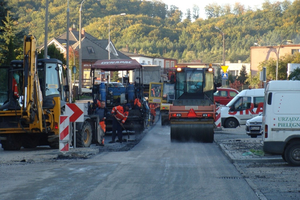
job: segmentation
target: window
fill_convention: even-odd
[[[175,66],[175,62],[173,61],[171,61],[171,67],[174,67]]]
[[[159,66],[163,66],[160,64],[163,62],[159,61]]]
[[[300,49],[292,49],[292,54],[294,54],[298,52],[300,52]]]
[[[166,61],[166,68],[170,68],[170,62],[168,61]]]
[[[231,108],[232,111],[238,111],[245,110],[251,108],[251,97],[240,97],[233,105]]]
[[[46,69],[46,92],[45,96],[60,94],[58,88],[59,90],[59,82],[57,74],[58,73],[56,69],[56,64],[48,63],[47,62]]]
[[[257,108],[259,104],[260,103],[264,103],[264,97],[254,97],[254,108]]]
[[[220,96],[225,97],[227,97],[227,91],[220,91]]]
[[[95,54],[95,52],[93,48],[93,47],[88,46],[87,48],[90,55],[91,54]]]
[[[234,97],[238,94],[236,92],[230,91],[229,95],[231,96],[229,97]]]

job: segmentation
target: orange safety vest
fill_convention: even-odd
[[[153,116],[156,116],[156,111],[155,111],[156,109],[156,105],[154,104],[150,104],[150,111]]]
[[[125,111],[125,113],[123,107],[119,105],[120,106],[117,106],[113,107],[111,113],[114,114],[115,114],[115,115],[117,119],[117,120],[121,120],[122,122],[122,124],[123,122],[124,124],[127,119],[128,115],[128,111]]]
[[[105,121],[100,121],[99,124],[104,132],[105,134],[106,130],[106,126]]]
[[[19,98],[18,89],[16,80],[13,78],[12,84],[13,94],[15,97]]]
[[[134,101],[134,105],[138,105],[136,106],[141,107],[141,104],[138,98],[137,97]]]

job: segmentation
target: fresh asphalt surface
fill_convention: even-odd
[[[230,161],[222,152],[216,143],[170,143],[169,127],[157,125],[147,133],[143,139],[134,147],[128,151],[107,151],[97,155],[89,159],[67,160],[61,160],[37,163],[22,163],[11,165],[0,165],[1,179],[6,181],[0,188],[0,195],[1,199],[77,199],[160,199],[222,199],[227,200],[238,199],[258,199],[256,194]]]

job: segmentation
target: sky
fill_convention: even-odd
[[[192,12],[193,5],[197,5],[199,7],[200,11],[200,18],[206,19],[205,10],[205,6],[211,4],[216,3],[222,6],[228,4],[232,6],[233,7],[236,2],[238,2],[243,5],[244,5],[246,9],[250,6],[253,10],[256,10],[257,8],[261,8],[262,5],[265,0],[247,0],[249,1],[241,0],[214,0],[210,1],[210,0],[205,1],[201,0],[162,0],[164,3],[170,6],[170,5],[174,5],[176,6],[184,13],[183,18],[185,18],[185,14],[187,9],[190,8],[191,12]],[[282,2],[284,0],[269,0],[270,3],[275,3],[273,2],[278,1]]]

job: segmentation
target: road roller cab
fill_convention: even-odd
[[[170,130],[170,137],[171,141],[196,141],[213,142],[214,138],[214,122],[216,110],[214,102],[214,97],[213,95],[216,89],[216,85],[214,83],[214,77],[213,68],[209,67],[197,68],[187,68],[177,68],[176,74],[175,91],[175,99],[170,107],[169,115],[171,132]]]

